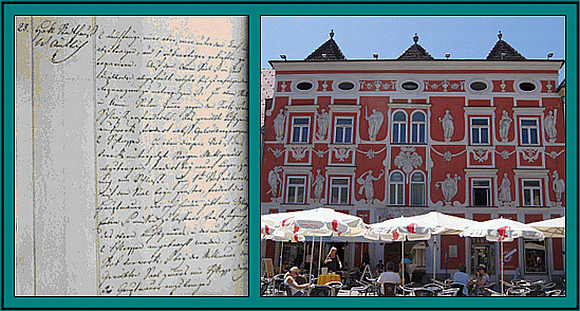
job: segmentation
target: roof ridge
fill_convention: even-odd
[[[500,30],[498,36],[499,39],[493,47],[487,56],[485,60],[526,60],[526,58],[519,53],[519,52],[506,42],[507,41],[502,40],[502,35]]]

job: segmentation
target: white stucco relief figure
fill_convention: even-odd
[[[305,156],[308,149],[307,147],[291,147],[290,149],[293,157],[294,159],[299,161],[303,159]]]
[[[268,182],[271,188],[267,193],[271,193],[272,195],[271,199],[272,201],[276,201],[278,197],[278,189],[280,182],[281,184],[281,179],[278,173],[282,171],[282,169],[280,166],[276,166],[269,172],[268,177]]]
[[[325,178],[321,173],[321,169],[317,169],[317,174],[313,183],[314,189],[315,198],[315,202],[321,202],[321,198],[324,186]]]
[[[498,190],[499,190],[498,197],[500,202],[502,202],[503,206],[510,206],[511,202],[511,192],[510,188],[511,186],[511,182],[508,177],[508,173],[504,173],[504,177]]]
[[[450,141],[452,136],[454,132],[454,129],[453,118],[449,112],[449,110],[446,110],[443,118],[439,118],[439,122],[442,123],[444,134],[445,141],[448,142]]]
[[[500,137],[502,140],[502,142],[507,142],[508,140],[508,134],[510,126],[512,119],[508,116],[508,112],[505,110],[503,110],[501,120],[500,118],[499,125],[499,129]]]
[[[416,152],[414,147],[402,147],[400,153],[395,157],[394,162],[395,165],[400,168],[408,175],[413,169],[418,167],[422,165],[423,161],[420,155]]]
[[[556,113],[557,115],[557,109],[554,109],[554,112],[550,111],[548,112],[548,116],[545,117],[544,122],[545,130],[548,137],[548,141],[553,144],[556,140],[557,133],[556,124],[557,118]]]
[[[559,178],[559,175],[557,171],[553,171],[555,172],[552,175],[553,179],[554,177],[553,184],[553,189],[556,195],[556,198],[557,202],[555,202],[555,205],[560,206],[562,205],[561,198],[562,193],[565,191],[565,184],[563,180]]]
[[[378,133],[383,122],[384,118],[384,116],[382,112],[378,111],[375,109],[371,110],[373,111],[371,115],[369,116],[365,116],[365,118],[368,122],[368,131],[369,137],[371,141],[375,141]]]
[[[357,180],[357,182],[362,185],[361,186],[359,190],[359,194],[362,194],[363,190],[365,192],[366,202],[368,204],[373,204],[374,202],[374,186],[373,182],[379,180],[384,174],[384,170],[382,170],[381,174],[377,177],[372,176],[372,170],[368,170],[368,171],[362,174]]]
[[[317,119],[318,129],[316,133],[316,136],[318,140],[322,140],[326,139],[326,137],[328,130],[330,121],[330,117],[328,112],[325,112],[325,109],[321,109],[321,113],[317,114]]]
[[[284,135],[284,129],[285,117],[282,109],[281,108],[279,113],[274,120],[274,128],[276,136],[276,140],[280,141],[283,139]]]
[[[458,191],[458,187],[457,184],[461,177],[456,174],[452,178],[450,173],[447,173],[447,177],[444,181],[438,182],[435,185],[436,188],[440,188],[438,187],[441,186],[443,195],[444,195],[444,200],[446,205],[451,205],[452,200],[455,195],[456,195]]]

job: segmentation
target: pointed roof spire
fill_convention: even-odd
[[[416,32],[413,38],[414,44],[409,47],[406,51],[397,58],[397,60],[433,60],[434,58],[421,46],[417,43],[419,39],[419,37]]]
[[[498,40],[486,58],[486,60],[527,60],[521,54],[506,42],[507,41],[502,40],[503,35],[500,30],[498,33]]]
[[[334,31],[331,29],[330,35],[330,39],[329,39],[308,56],[304,59],[307,61],[327,61],[346,60],[346,57],[342,53],[336,42],[333,40],[334,35]]]

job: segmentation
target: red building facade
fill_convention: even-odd
[[[565,122],[563,100],[557,92],[559,70],[564,62],[560,60],[530,60],[525,58],[499,36],[498,41],[485,59],[455,60],[433,58],[419,43],[416,35],[413,44],[396,59],[347,60],[332,37],[305,59],[271,61],[276,79],[273,102],[266,109],[261,184],[262,214],[326,207],[362,217],[368,224],[403,215],[415,215],[434,210],[479,221],[502,217],[528,223],[565,215]],[[452,273],[463,262],[469,269],[482,262],[488,265],[492,275],[498,275],[499,265],[498,246],[483,239],[470,239],[457,236],[441,236],[429,241],[411,247],[418,267],[430,274],[433,270],[432,251],[436,254],[435,269],[438,274]],[[517,268],[529,278],[564,274],[564,240],[550,239],[540,243],[521,239],[505,245],[504,254],[506,274],[515,274]],[[361,262],[361,249],[369,250],[372,265],[380,259],[384,261],[397,260],[397,247],[384,242],[365,245],[351,243],[345,246],[343,255],[351,267]],[[269,244],[263,255],[274,257],[273,244]]]

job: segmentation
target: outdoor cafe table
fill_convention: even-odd
[[[328,283],[333,281],[337,281],[340,282],[341,280],[340,275],[336,274],[329,275],[325,275],[321,274],[318,278],[317,285],[324,285]]]

